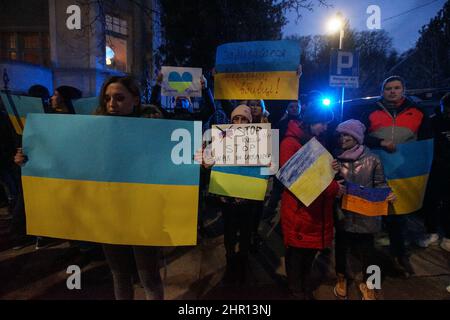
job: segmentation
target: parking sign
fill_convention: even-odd
[[[330,68],[330,78],[329,85],[332,87],[357,88],[359,87],[359,52],[353,52],[338,50],[333,50],[331,57]]]

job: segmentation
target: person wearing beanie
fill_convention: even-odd
[[[231,114],[231,120],[233,124],[237,124],[252,123],[252,113],[250,108],[246,105],[241,104],[234,109]]]
[[[381,230],[381,216],[367,216],[337,208],[335,244],[335,254],[337,282],[333,292],[338,298],[347,299],[347,252],[352,248],[358,253],[362,268],[363,281],[359,286],[363,300],[372,300],[376,299],[375,289],[366,286],[367,274],[367,267],[373,264],[374,252],[374,234]],[[338,157],[333,163],[333,167],[338,173],[339,178],[347,182],[370,188],[383,188],[387,186],[382,164],[380,158],[369,150],[364,144],[364,135],[366,128],[359,120],[350,119],[338,125],[335,132],[339,135],[339,148],[334,154]],[[396,200],[394,194],[390,193],[386,200],[391,201]]]
[[[254,218],[254,210],[255,204],[263,201],[258,201],[228,196],[217,196],[220,209],[222,213],[224,228],[224,243],[226,258],[226,264],[225,273],[222,279],[222,283],[226,285],[243,285],[247,280],[247,276],[249,273],[249,258],[251,242],[251,235]],[[231,112],[231,123],[235,125],[246,124],[251,124],[253,119],[251,110],[246,104],[240,104]],[[198,150],[194,159],[200,163],[206,169],[210,169],[214,164],[209,161],[205,161],[204,154],[212,155],[211,144],[203,149]]]
[[[263,241],[261,237],[258,232],[261,219],[264,209],[264,202],[255,202],[252,211],[252,215],[254,218],[251,234],[251,252],[257,252],[258,248],[262,246]],[[252,123],[269,123],[269,113],[266,109],[265,105],[264,100],[260,99],[259,100],[255,100],[241,101],[241,105],[244,104],[248,105],[251,109]]]
[[[399,76],[391,76],[384,80],[381,87],[381,98],[375,102],[372,108],[368,108],[362,116],[361,120],[367,128],[365,139],[365,143],[369,148],[376,149],[382,149],[392,154],[396,152],[396,145],[421,140],[426,140],[432,138],[432,128],[430,119],[414,102],[406,97],[405,92],[406,88],[404,79]],[[391,257],[391,262],[399,275],[405,278],[409,277],[415,273],[409,258],[409,253],[406,246],[406,237],[408,229],[408,221],[412,215],[419,213],[417,212],[412,212],[408,214],[390,214],[384,218],[386,227],[389,237],[389,241]]]
[[[284,244],[286,248],[285,259],[288,287],[294,299],[308,299],[313,298],[312,287],[309,280],[313,263],[318,252],[332,246],[334,230],[333,215],[333,206],[337,195],[343,187],[334,179],[329,185],[310,206],[306,206],[293,195],[289,190],[285,189],[282,195],[281,204],[281,225]],[[301,120],[291,120],[284,138],[281,143],[280,150],[280,166],[282,166],[313,137],[321,141],[321,136],[327,129],[328,122],[332,120],[333,116],[332,112],[319,112],[318,105],[314,103],[306,114],[306,119]],[[316,116],[311,112],[316,109]]]

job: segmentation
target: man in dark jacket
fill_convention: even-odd
[[[413,141],[431,138],[431,124],[429,118],[405,96],[405,82],[400,76],[393,76],[386,79],[382,85],[382,98],[376,102],[373,108],[364,115],[362,121],[368,129],[365,139],[365,144],[370,148],[381,148],[391,153],[396,152],[396,145]],[[414,271],[410,263],[409,258],[405,244],[407,228],[407,221],[408,215],[401,215],[393,214],[386,217],[386,224],[390,242],[390,247],[394,265],[402,272],[405,277],[409,277]]]
[[[427,192],[425,198],[425,223],[428,234],[425,238],[418,242],[418,246],[426,247],[439,241],[438,229],[441,227],[444,236],[441,242],[441,248],[450,252],[450,151],[450,93],[448,93],[441,99],[440,108],[437,109],[435,114],[431,117],[434,141],[434,155],[432,168],[428,184]]]

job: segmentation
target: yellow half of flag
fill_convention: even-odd
[[[424,197],[429,175],[426,175],[418,176],[410,178],[396,179],[392,180],[388,180],[388,183],[393,192],[397,196],[397,200],[393,204],[393,214],[405,214],[412,213],[418,210],[422,207]]]
[[[197,216],[191,213],[197,211],[198,202],[191,199],[198,199],[198,186],[185,186],[87,181],[82,181],[24,176],[22,180],[26,199],[26,212],[39,212],[39,214],[27,215],[27,234],[77,240],[116,244],[149,245],[162,246],[195,245],[197,240],[196,234]],[[74,205],[73,200],[75,196],[83,200]]]
[[[332,156],[327,152],[319,156],[317,160],[288,188],[304,205],[309,206],[330,184],[334,177],[335,173],[331,166]]]
[[[219,100],[224,99],[233,99],[242,100],[255,99],[278,100],[298,100],[299,77],[295,71],[277,71],[275,72],[253,72],[231,73],[220,73],[215,75],[214,82],[214,97]]]

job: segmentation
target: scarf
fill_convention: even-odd
[[[361,156],[364,150],[364,146],[362,145],[356,145],[352,148],[344,151],[338,156],[338,159],[345,160],[355,161],[356,160]]]

